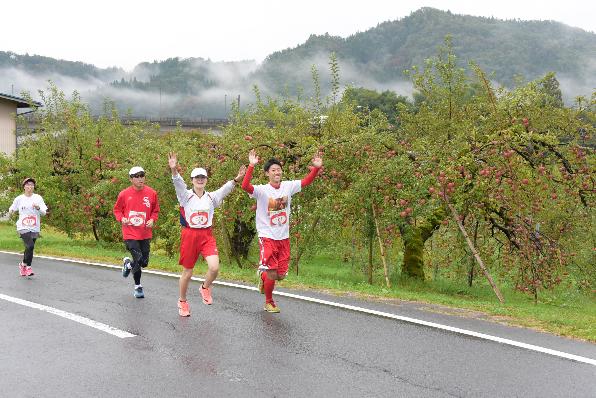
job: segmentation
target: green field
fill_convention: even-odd
[[[470,287],[447,280],[437,281],[414,282],[407,280],[395,280],[391,289],[384,288],[381,275],[375,275],[378,285],[369,285],[360,270],[342,261],[331,253],[320,253],[303,258],[300,264],[300,275],[291,274],[280,285],[286,288],[313,289],[336,295],[350,295],[372,300],[402,300],[419,302],[431,310],[471,317],[479,317],[506,324],[522,326],[596,343],[596,301],[594,297],[575,291],[565,290],[561,287],[551,292],[543,292],[538,304],[534,304],[531,298],[506,287],[501,287],[507,303],[500,305],[491,290],[485,286]],[[127,254],[123,245],[100,243],[90,239],[73,240],[61,233],[45,226],[36,247],[36,254],[91,260],[116,264],[120,264],[122,257]],[[254,267],[248,265],[240,270],[237,265],[226,262],[224,257],[219,279],[252,283],[256,281]],[[0,250],[22,251],[22,243],[15,231],[12,223],[2,222],[0,226]],[[150,268],[174,272],[181,271],[176,258],[171,258],[155,249],[151,256]],[[200,275],[206,269],[201,263],[196,274]],[[468,311],[453,310],[463,309]]]

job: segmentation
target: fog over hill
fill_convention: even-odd
[[[489,74],[495,83],[510,87],[517,78],[527,81],[539,78],[551,71],[555,72],[567,103],[579,95],[590,96],[596,85],[596,34],[550,21],[505,21],[497,19],[459,15],[430,8],[423,8],[400,20],[384,22],[371,29],[344,38],[327,35],[311,36],[304,44],[272,53],[259,65],[255,61],[217,62],[202,58],[173,58],[161,61],[143,62],[129,72],[119,68],[104,69],[80,62],[58,60],[48,57],[0,51],[0,92],[18,95],[23,91],[30,92],[36,99],[38,90],[47,88],[49,79],[67,94],[78,91],[96,113],[100,111],[106,98],[114,101],[122,112],[130,111],[134,116],[223,117],[230,111],[230,104],[240,96],[242,106],[254,101],[253,86],[258,86],[262,95],[308,96],[312,91],[311,66],[315,65],[319,72],[323,92],[329,88],[329,53],[335,52],[339,61],[341,84],[380,90],[394,90],[400,95],[410,95],[412,88],[402,72],[414,65],[423,65],[424,60],[435,55],[447,35],[451,35],[454,50],[462,67],[473,59]]]

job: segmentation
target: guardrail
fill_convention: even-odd
[[[136,116],[129,116],[125,117],[121,117],[120,120],[123,124],[133,124],[137,122],[143,122],[156,123],[162,126],[175,126],[180,125],[184,127],[192,127],[215,126],[221,126],[229,124],[229,120],[226,118],[187,118],[165,117],[160,118]]]
[[[225,118],[193,118],[171,117],[134,116],[121,116],[120,119],[121,123],[128,125],[140,122],[155,123],[161,126],[175,127],[179,125],[182,127],[215,127],[229,125],[229,119]],[[23,116],[29,123],[38,123],[40,118],[34,112]],[[105,116],[94,115],[93,118],[98,119]]]

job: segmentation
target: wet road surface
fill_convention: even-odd
[[[142,275],[146,299],[135,299],[132,295],[132,277],[123,279],[119,270],[38,258],[34,260],[35,276],[28,278],[18,276],[18,256],[0,253],[0,294],[48,306],[131,333],[135,337],[121,338],[56,315],[0,299],[0,396],[17,397],[89,396],[98,397],[307,397],[466,397],[471,396],[594,397],[596,389],[596,366],[434,328],[285,297],[275,298],[283,312],[271,315],[262,310],[263,296],[255,291],[224,286],[213,286],[214,305],[203,305],[198,294],[199,282],[191,282],[189,299],[192,313],[191,318],[179,318],[176,306],[178,283],[176,278],[147,274]],[[307,295],[496,335],[596,359],[596,345],[479,320],[420,310],[415,304],[396,305],[333,297],[308,291]],[[205,269],[201,263],[198,274]]]

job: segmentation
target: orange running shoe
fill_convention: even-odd
[[[178,301],[178,303],[179,315],[183,317],[189,317],[190,315],[190,310],[189,305],[187,301]]]
[[[204,304],[211,305],[213,301],[211,293],[211,287],[207,288],[204,288],[202,284],[199,290]]]

